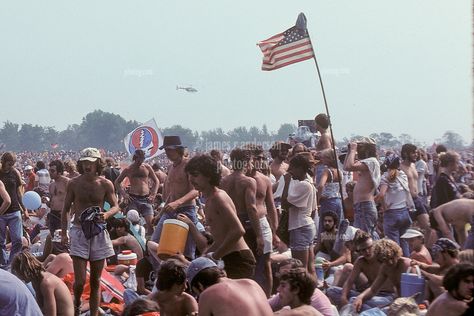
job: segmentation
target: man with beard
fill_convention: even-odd
[[[410,216],[413,221],[417,221],[419,226],[425,233],[425,241],[427,245],[431,245],[430,234],[429,215],[428,217],[427,207],[422,198],[418,189],[418,180],[419,176],[415,166],[418,155],[416,146],[412,144],[403,144],[401,151],[402,162],[399,168],[407,175],[408,181],[408,187],[413,200],[415,211],[410,211]]]
[[[105,165],[97,148],[87,148],[82,151],[77,165],[80,175],[70,180],[68,184],[61,218],[62,238],[61,242],[65,245],[70,241],[67,234],[68,216],[71,209],[74,217],[69,234],[71,239],[70,246],[70,254],[73,261],[75,279],[73,287],[75,315],[79,314],[81,302],[81,298],[86,280],[86,267],[90,261],[90,315],[94,316],[98,315],[98,311],[100,299],[100,279],[106,258],[115,255],[112,242],[105,226],[105,221],[119,211],[117,200],[112,182],[100,176]],[[93,236],[86,235],[87,229],[83,231],[81,220],[82,214],[86,215],[90,212],[99,209],[92,222],[95,227],[100,226],[105,229],[99,231]],[[103,206],[106,201],[110,204],[110,208],[107,212],[103,212]]]
[[[153,230],[152,221],[154,213],[152,205],[157,193],[159,185],[159,180],[150,165],[144,164],[145,154],[143,150],[137,149],[133,156],[133,163],[126,168],[122,172],[115,181],[115,186],[120,194],[128,204],[127,210],[135,209],[145,218],[147,234],[152,236]],[[130,188],[128,193],[121,187],[121,183],[126,177],[128,177],[130,184]],[[153,184],[150,189],[148,179],[152,179]]]
[[[327,211],[324,215],[322,219],[323,224],[322,226],[324,230],[320,235],[317,240],[314,247],[314,252],[316,255],[316,257],[322,257],[328,260],[335,260],[339,255],[333,252],[333,249],[335,242],[337,234],[337,228],[339,223],[339,219],[336,213],[332,211]]]

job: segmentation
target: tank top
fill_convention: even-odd
[[[9,195],[11,199],[11,204],[5,213],[6,214],[15,212],[20,211],[20,207],[18,197],[18,188],[21,184],[20,178],[16,172],[13,169],[8,172],[0,171],[0,180],[4,183],[6,190]]]
[[[329,167],[327,169],[329,173],[329,178],[327,182],[325,184],[321,193],[321,197],[325,199],[334,198],[340,198],[339,182],[334,182],[334,176],[332,171]]]

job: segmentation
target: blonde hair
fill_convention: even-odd
[[[325,160],[327,161],[329,166],[335,168],[337,168],[336,158],[334,152],[334,150],[330,148],[329,148],[321,151],[319,155],[320,155],[321,160]]]
[[[382,262],[385,262],[391,259],[398,258],[402,256],[402,249],[395,241],[385,238],[378,241],[378,245],[377,245],[379,248],[376,247],[377,258]]]
[[[41,281],[42,277],[41,272],[44,272],[45,270],[41,262],[27,250],[23,250],[23,251],[17,254],[14,258],[11,265],[12,273],[22,280],[27,281],[37,280]]]

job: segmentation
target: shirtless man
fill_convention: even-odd
[[[261,288],[255,281],[248,279],[233,280],[226,277],[213,261],[207,258],[201,257],[193,260],[187,271],[187,277],[191,288],[195,293],[199,295],[199,315],[208,316],[212,315],[217,316],[226,316],[257,315],[262,316],[273,315],[270,305],[267,302],[265,294]],[[225,194],[222,190],[215,189],[221,192],[217,195]],[[230,198],[227,197],[231,203]]]
[[[214,159],[207,155],[203,155],[192,158],[187,165],[185,169],[193,186],[201,192],[206,200],[205,210],[206,221],[210,228],[210,232],[214,241],[211,246],[207,249],[207,256],[214,260],[221,259],[224,261],[226,272],[229,278],[250,278],[254,275],[255,263],[255,259],[251,251],[244,240],[243,236],[245,231],[238,217],[236,208],[232,200],[227,193],[217,187],[220,180],[220,174],[217,168],[217,163]]]
[[[274,178],[274,184],[273,191],[275,191],[278,185],[278,180],[279,182],[280,177],[286,173],[288,169],[288,165],[287,161],[289,153],[289,149],[292,149],[291,145],[283,142],[275,142],[269,151],[271,156],[273,160],[270,164],[270,170],[271,174]]]
[[[349,299],[360,294],[360,292],[351,289],[355,283],[357,288],[365,288],[373,284],[379,273],[379,269],[382,264],[377,257],[381,250],[381,246],[380,241],[373,241],[371,236],[364,232],[356,237],[354,241],[356,249],[360,255],[355,261],[351,272],[342,289],[342,293],[337,291],[337,288],[332,288],[328,289],[328,295],[341,307],[349,303]],[[391,303],[394,299],[394,289],[392,284],[387,280],[382,286],[379,292],[373,297],[365,302],[364,304],[366,308],[383,307]],[[340,302],[337,301],[340,297]]]
[[[210,155],[218,162],[218,167],[221,171],[221,177],[225,177],[231,174],[231,173],[230,169],[225,166],[222,162],[222,154],[219,150],[215,150],[215,149],[210,151]]]
[[[143,150],[137,149],[133,156],[133,163],[124,169],[115,181],[115,188],[128,204],[127,210],[134,209],[136,210],[145,218],[147,234],[150,235],[153,233],[153,228],[152,221],[154,213],[152,204],[156,196],[159,185],[159,181],[150,165],[144,164],[145,154]],[[126,176],[130,182],[130,188],[128,193],[122,188],[121,184]],[[153,185],[150,189],[148,180],[150,179],[153,183]]]
[[[457,235],[459,245],[465,245],[463,249],[474,249],[474,231],[471,227],[469,234],[469,239],[466,233],[466,223],[470,223],[473,228],[474,224],[473,218],[474,214],[474,200],[461,198],[463,199],[457,199],[441,205],[431,211],[433,215],[439,230],[443,236],[452,240],[456,241],[450,227],[451,224]]]
[[[257,181],[254,179],[245,175],[247,171],[252,169],[250,161],[250,151],[245,149],[235,148],[230,154],[233,170],[232,174],[222,179],[220,183],[220,188],[226,192],[232,200],[237,211],[237,215],[241,223],[245,230],[244,239],[252,251],[255,257],[262,256],[264,248],[264,240],[262,232],[260,219],[266,218],[266,213],[263,208],[257,209],[256,197],[257,189]]]
[[[274,204],[271,180],[259,171],[260,165],[264,159],[263,150],[260,146],[252,146],[248,148],[251,154],[251,168],[248,169],[246,175],[256,180],[256,202],[257,212],[264,241],[264,245],[263,254],[259,256],[255,256],[257,262],[256,266],[255,279],[262,287],[268,297],[270,297],[273,283],[270,255],[273,249],[273,242],[276,246],[279,242],[279,239],[275,232],[278,225],[277,211]]]
[[[401,151],[402,162],[400,165],[400,169],[407,175],[408,181],[408,185],[416,211],[409,212],[412,221],[417,221],[420,228],[424,231],[425,241],[428,246],[432,245],[431,236],[431,232],[429,222],[428,210],[418,189],[418,173],[415,166],[418,155],[416,146],[412,144],[403,144]]]
[[[166,181],[167,175],[163,170],[159,163],[154,163],[152,166],[152,168],[159,181],[160,184],[158,190],[159,193],[163,193],[163,188],[164,184]]]
[[[160,309],[160,315],[167,316],[188,316],[198,315],[198,304],[194,298],[189,294],[184,292],[186,288],[186,267],[179,261],[175,259],[169,259],[161,264],[158,274],[156,286],[159,290],[148,295],[148,299],[158,302]]]
[[[72,298],[66,285],[60,278],[53,274],[46,271],[39,260],[27,251],[22,251],[13,259],[12,266],[12,273],[26,283],[31,282],[36,294],[36,300],[44,315],[51,316],[55,315],[62,316],[74,316],[74,308]]]
[[[398,244],[391,240],[387,239],[383,239],[378,241],[381,250],[376,256],[378,261],[383,262],[379,269],[375,280],[372,285],[355,298],[352,303],[356,311],[360,313],[365,301],[371,298],[375,295],[380,292],[386,281],[390,281],[396,288],[398,293],[400,293],[401,274],[406,272],[410,266],[410,259],[402,257],[402,250]]]
[[[329,127],[329,119],[327,115],[322,112],[315,117],[316,129],[321,135],[316,146],[316,158],[319,159],[319,153],[324,150],[332,148],[332,142],[331,135],[328,129]],[[319,183],[319,181],[325,168],[324,164],[321,162],[315,165],[315,184]]]
[[[153,234],[151,240],[159,243],[164,221],[167,219],[176,218],[178,214],[183,213],[196,224],[198,223],[195,200],[198,196],[198,191],[193,186],[189,180],[185,170],[187,164],[189,159],[184,157],[186,147],[182,145],[179,136],[164,136],[164,145],[159,148],[165,150],[166,155],[172,163],[168,168],[168,175],[163,190],[163,199],[165,203],[162,214]],[[190,259],[194,258],[196,245],[192,238],[189,235],[186,243],[184,255]]]
[[[50,209],[51,209],[47,216],[47,222],[50,232],[51,236],[53,236],[55,231],[61,228],[61,213],[63,209],[66,195],[66,191],[67,185],[70,179],[63,175],[64,169],[63,163],[59,160],[55,160],[49,163],[49,171],[51,179],[54,180],[49,186],[50,200],[47,204]]]
[[[376,229],[378,215],[374,199],[374,193],[380,182],[380,165],[376,157],[376,145],[374,140],[370,138],[364,138],[357,142],[351,142],[349,145],[349,150],[344,163],[344,170],[358,172],[358,180],[354,188],[353,194],[354,204],[354,226],[368,232],[375,241],[379,239]]]
[[[440,315],[447,316],[472,315],[473,308],[472,303],[474,295],[474,266],[469,263],[461,263],[451,267],[446,274],[443,281],[443,285],[446,290],[446,292],[442,294],[430,305],[426,315],[429,316],[435,316]]]
[[[100,283],[101,272],[104,267],[106,258],[115,255],[111,240],[106,229],[87,240],[81,226],[80,218],[83,211],[91,207],[98,206],[101,210],[106,200],[110,205],[109,211],[100,213],[98,221],[103,223],[110,217],[119,211],[117,200],[112,182],[100,176],[105,165],[98,150],[94,148],[87,148],[82,151],[77,165],[80,175],[70,180],[67,187],[66,196],[61,218],[62,238],[61,242],[66,245],[70,239],[67,234],[68,214],[71,209],[74,217],[70,231],[71,243],[71,249],[70,254],[73,260],[75,279],[73,287],[74,293],[74,311],[77,315],[80,310],[81,298],[86,278],[86,272],[87,262],[90,261],[90,315],[97,316],[100,298]]]

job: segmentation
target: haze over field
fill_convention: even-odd
[[[161,128],[177,124],[199,131],[220,127],[228,131],[238,126],[267,126],[270,131],[276,131],[282,123],[312,118],[319,112],[325,111],[314,63],[310,60],[271,72],[260,71],[262,55],[255,44],[294,25],[299,12],[304,12],[308,20],[308,27],[321,70],[334,127],[335,137],[341,139],[352,134],[368,135],[375,132],[389,132],[396,136],[405,133],[422,142],[431,143],[449,129],[461,135],[466,142],[472,141],[472,1],[425,0],[413,1],[348,0],[254,1],[205,0],[201,1],[150,1],[130,2],[105,0],[76,2],[54,1],[3,2],[0,11],[0,31],[2,42],[0,86],[1,121],[37,124],[63,130],[70,124],[80,124],[83,117],[96,109],[119,114],[126,119],[144,122],[153,117]],[[191,93],[176,89],[176,85],[195,87],[199,92]]]

